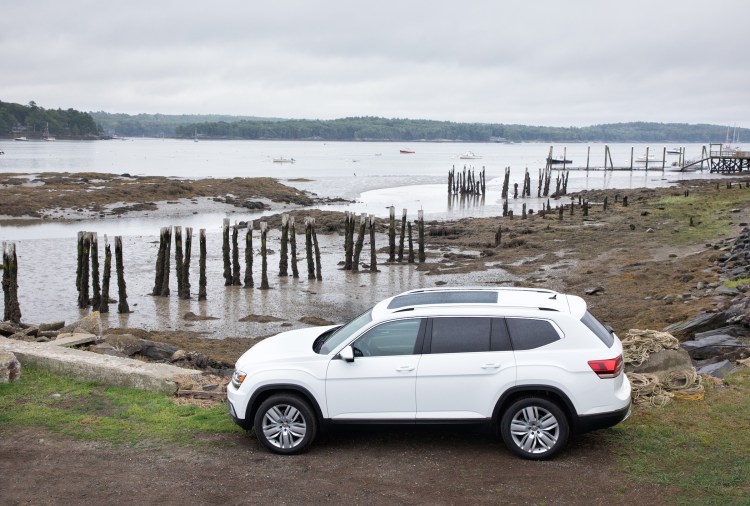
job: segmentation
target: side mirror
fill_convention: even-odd
[[[354,353],[353,349],[351,345],[350,345],[343,348],[339,354],[339,357],[343,360],[347,362],[353,362],[354,360]]]

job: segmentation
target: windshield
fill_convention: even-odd
[[[330,334],[320,349],[319,353],[324,355],[329,353],[367,324],[372,321],[371,310],[369,310],[357,317],[347,324],[340,328],[334,333]]]

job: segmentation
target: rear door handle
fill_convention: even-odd
[[[396,371],[401,372],[409,372],[414,370],[416,368],[413,366],[401,366],[397,368]]]
[[[480,367],[483,369],[496,369],[500,367],[500,364],[498,363],[486,363],[488,364],[484,364]]]

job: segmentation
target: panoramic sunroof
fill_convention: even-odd
[[[388,304],[388,309],[395,309],[403,307],[418,305],[443,304],[466,304],[489,303],[497,303],[498,299],[498,293],[493,291],[450,291],[446,292],[428,292],[409,294],[396,297]]]

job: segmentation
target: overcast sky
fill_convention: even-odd
[[[0,100],[25,104],[34,99],[41,107],[129,113],[201,114],[210,113],[292,118],[326,119],[365,115],[472,122],[564,126],[633,121],[704,123],[750,127],[750,0],[637,0],[551,0],[361,1],[354,0],[136,1],[29,0],[4,2],[0,10]]]

